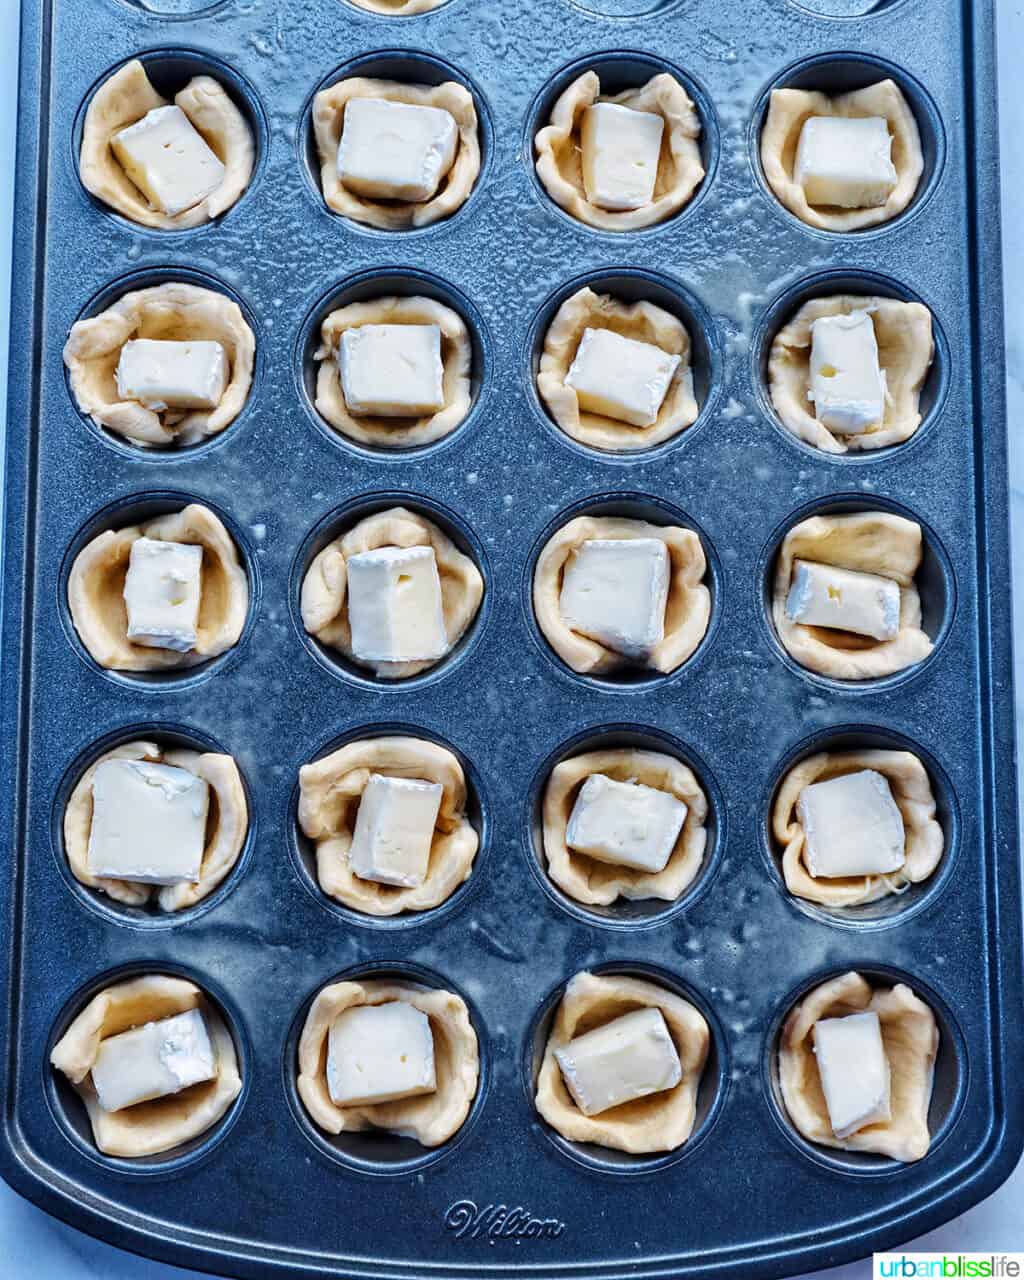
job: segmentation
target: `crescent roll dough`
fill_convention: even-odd
[[[793,1009],[784,1023],[778,1054],[779,1080],[787,1112],[798,1131],[811,1142],[841,1150],[877,1153],[905,1163],[919,1160],[928,1152],[930,1141],[928,1114],[940,1037],[932,1009],[902,982],[889,989],[875,989],[859,974],[851,971],[813,988]],[[828,1018],[842,1017],[865,1011],[874,1011],[879,1018],[884,1049],[890,1065],[891,1119],[869,1125],[840,1140],[833,1134],[813,1048],[812,1030],[816,1022]]]
[[[691,770],[680,761],[664,753],[628,748],[612,748],[583,753],[560,762],[552,771],[545,789],[543,808],[543,844],[549,876],[571,897],[584,904],[608,905],[621,897],[629,900],[656,898],[674,902],[697,876],[703,862],[707,839],[705,824],[708,808],[707,798]],[[577,795],[589,776],[599,773],[619,782],[636,782],[673,795],[687,806],[687,816],[665,867],[657,874],[602,862],[570,848],[566,840],[567,827]]]
[[[471,92],[453,80],[434,87],[360,77],[346,78],[315,95],[313,110],[313,127],[321,169],[321,183],[325,202],[334,212],[382,230],[401,230],[426,226],[451,216],[469,197],[480,172],[481,160],[477,114]],[[369,98],[447,110],[454,119],[459,134],[455,159],[432,199],[421,202],[374,200],[356,195],[345,187],[338,174],[337,164],[346,104],[354,98]]]
[[[63,824],[65,850],[72,873],[81,884],[102,891],[115,900],[131,906],[141,906],[154,898],[163,912],[179,911],[207,897],[224,879],[236,863],[248,833],[248,814],[244,788],[236,763],[230,755],[164,747],[149,741],[134,741],[120,745],[95,760],[77,781],[65,810]],[[94,876],[89,869],[88,850],[93,814],[92,780],[98,766],[107,761],[116,759],[146,761],[184,769],[207,782],[211,791],[205,843],[198,882],[163,886]]]
[[[629,231],[657,224],[676,214],[689,201],[705,174],[698,142],[701,132],[700,117],[686,91],[676,79],[665,72],[654,76],[641,87],[629,89],[616,95],[602,95],[598,73],[588,70],[564,90],[551,109],[550,122],[535,135],[536,173],[553,201],[577,220],[605,231]],[[652,202],[640,208],[617,212],[603,209],[588,200],[583,180],[581,140],[582,119],[587,108],[600,101],[662,116],[665,124]]]
[[[140,525],[100,533],[79,552],[72,567],[68,584],[68,602],[74,626],[85,648],[102,668],[124,671],[152,671],[188,667],[205,662],[234,646],[244,628],[249,602],[248,581],[233,540],[222,522],[208,508],[192,503],[179,512],[161,516]],[[188,653],[137,645],[127,638],[127,612],[123,594],[132,544],[141,537],[201,546],[203,550],[201,594],[196,644]]]
[[[99,315],[74,323],[62,353],[78,408],[100,425],[143,447],[192,445],[225,429],[241,412],[251,387],[256,341],[237,304],[219,293],[185,283],[173,282],[128,293]],[[115,374],[124,344],[135,339],[220,342],[225,351],[231,374],[218,406],[211,410],[151,410],[135,400],[121,400]]]
[[[477,1091],[479,1076],[478,1042],[464,1001],[457,994],[396,980],[364,979],[334,983],[323,988],[313,1001],[299,1043],[297,1088],[303,1103],[316,1124],[330,1134],[380,1129],[414,1139],[426,1147],[435,1147],[453,1137],[465,1121]],[[433,1038],[436,1086],[435,1092],[385,1103],[339,1106],[330,1097],[326,1076],[328,1037],[334,1021],[348,1008],[397,1002],[408,1003],[428,1017]]]
[[[185,979],[163,975],[149,975],[114,984],[97,994],[74,1019],[51,1053],[50,1063],[68,1078],[86,1107],[97,1148],[108,1155],[137,1158],[171,1150],[203,1134],[223,1116],[241,1089],[236,1052],[230,1033],[199,987]],[[206,1024],[217,1067],[217,1076],[176,1093],[109,1113],[100,1107],[90,1074],[104,1039],[157,1020],[199,1008]]]
[[[710,1036],[705,1018],[690,1002],[652,982],[627,976],[580,972],[568,982],[553,1022],[538,1075],[535,1102],[538,1112],[563,1137],[570,1141],[590,1143],[634,1154],[644,1154],[674,1150],[683,1145],[691,1135],[695,1123],[697,1093],[709,1050]],[[633,1011],[650,1007],[660,1009],[680,1060],[681,1080],[675,1087],[628,1102],[589,1118],[579,1109],[565,1085],[555,1053],[577,1037]]]
[[[768,371],[772,402],[784,426],[800,439],[828,453],[843,453],[849,450],[874,450],[901,443],[914,434],[921,422],[920,394],[933,360],[932,314],[923,304],[879,297],[838,295],[806,302],[776,335],[771,346]],[[885,374],[887,395],[883,420],[879,426],[861,434],[841,435],[832,431],[815,417],[813,401],[809,400],[812,324],[823,317],[855,314],[864,310],[871,314],[879,355],[879,365]]]
[[[351,648],[351,633],[345,604],[347,583],[346,561],[349,556],[384,547],[430,546],[434,549],[441,586],[442,606],[449,650],[458,642],[478,612],[483,595],[483,578],[473,561],[461,552],[435,523],[407,509],[398,506],[367,517],[322,550],[312,561],[301,586],[301,610],[305,630],[323,644],[337,648],[353,662],[359,662]],[[377,676],[384,679],[403,679],[428,669],[441,659],[408,662],[379,662],[368,664]]]
[[[299,823],[304,833],[316,843],[318,880],[323,891],[347,906],[372,915],[385,916],[430,909],[445,901],[470,876],[480,839],[465,814],[467,795],[463,769],[454,754],[436,743],[412,737],[391,736],[354,741],[300,770]],[[426,877],[419,887],[405,888],[359,878],[351,868],[349,857],[360,800],[372,774],[437,783],[444,788],[432,841]]]
[[[922,762],[911,752],[881,749],[863,750],[820,752],[798,763],[784,778],[776,796],[772,814],[772,834],[783,850],[782,865],[787,889],[794,895],[832,909],[874,902],[930,878],[943,856],[945,842],[942,829],[935,818],[936,806],[928,774]],[[810,872],[805,857],[805,837],[796,808],[801,792],[809,785],[868,769],[884,775],[903,820],[905,835],[905,865],[893,873],[837,878],[816,878]]]
[[[761,138],[760,155],[765,178],[779,201],[807,225],[830,231],[849,232],[891,221],[909,205],[918,188],[925,163],[917,123],[906,97],[893,81],[889,79],[833,98],[821,92],[792,89],[773,90]],[[859,209],[843,209],[811,206],[794,176],[797,149],[804,122],[810,117],[884,117],[892,139],[891,157],[898,181],[883,206]]]
[[[124,65],[96,91],[86,111],[79,164],[81,181],[92,194],[119,213],[137,223],[152,228],[178,230],[199,226],[222,214],[238,201],[250,183],[255,157],[255,145],[249,124],[223,87],[214,79],[203,74],[194,78],[173,99],[225,167],[222,183],[200,203],[173,216],[154,208],[126,174],[109,144],[114,134],[143,118],[151,110],[170,105],[152,86],[142,63],[136,59]]]
[[[785,537],[776,562],[773,595],[773,619],[780,642],[796,661],[808,669],[837,679],[864,680],[887,676],[920,662],[932,651],[932,641],[921,628],[921,603],[914,580],[922,558],[922,532],[918,523],[887,512],[866,512],[848,515],[815,516],[796,524]],[[792,621],[785,612],[793,565],[795,558],[888,577],[900,585],[899,631],[893,639],[884,641]]]
[[[570,629],[562,616],[559,602],[564,571],[571,557],[587,540],[600,539],[624,540],[639,538],[657,538],[665,543],[670,559],[670,579],[663,640],[652,652],[647,665],[664,674],[675,670],[696,650],[707,630],[710,614],[710,594],[703,581],[707,561],[698,535],[692,530],[626,518],[581,516],[569,521],[550,538],[538,557],[533,580],[533,604],[538,627],[561,659],[576,672],[593,674],[612,671],[630,663],[626,657]]]

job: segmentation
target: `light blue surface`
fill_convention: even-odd
[[[1003,162],[1003,221],[1006,305],[1013,538],[1016,567],[1024,572],[1024,455],[1019,432],[1024,416],[1024,144],[1024,85],[1020,78],[1018,52],[1024,48],[1024,4],[1019,0],[996,0],[1000,31],[1000,103]],[[100,1243],[52,1219],[15,1195],[0,1181],[0,1274],[6,1280],[178,1280],[198,1274],[142,1260]],[[18,0],[0,0],[0,416],[5,412],[9,304],[11,265],[10,255],[17,84]],[[985,1203],[908,1247],[931,1251],[968,1250],[1024,1250],[1024,1162],[1009,1181]],[[1019,572],[1015,574],[1015,603],[1018,737],[1024,745],[1024,583]],[[822,1272],[832,1280],[853,1280],[870,1273],[866,1262]]]

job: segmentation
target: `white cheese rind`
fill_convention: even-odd
[[[570,628],[627,657],[645,659],[663,638],[670,572],[669,555],[661,539],[639,538],[635,539],[594,539],[585,541],[570,559],[563,576],[560,598],[560,613]]]
[[[125,400],[134,400],[157,412],[169,409],[214,409],[220,402],[228,382],[228,364],[223,346],[217,341],[179,341],[136,339],[126,342],[122,348],[115,374],[119,397]]]
[[[833,1133],[838,1138],[845,1138],[869,1125],[891,1119],[890,1066],[886,1055],[878,1017],[872,1010],[839,1018],[820,1020],[813,1027],[814,1047],[819,1074]]]
[[[876,770],[863,770],[806,786],[800,793],[797,804],[798,817],[805,836],[805,861],[812,876],[826,878],[885,874],[899,870],[905,863],[905,829],[901,813],[894,799],[887,779]]]
[[[584,332],[564,384],[572,388],[583,411],[609,417],[637,427],[649,426],[655,423],[681,359],[652,344],[625,337],[611,330],[587,327]]]
[[[671,794],[643,784],[617,781],[602,774],[593,774],[588,777],[577,795],[567,828],[566,840],[570,848],[601,861],[656,874],[664,869],[674,848],[688,811],[686,805]]]
[[[358,1006],[344,1010],[332,1025],[329,1033],[326,1072],[330,1097],[337,1106],[372,1105],[435,1092],[436,1082],[433,1038],[429,1017],[403,1000],[383,1004]]]
[[[832,628],[884,641],[892,639],[899,633],[900,607],[900,587],[897,582],[879,575],[798,559],[793,562],[791,585],[786,605],[787,616],[793,621],[806,625]]]
[[[682,1075],[678,1054],[661,1011],[655,1008],[645,1008],[624,1015],[573,1040],[555,1053],[566,1087],[581,1111],[588,1116],[597,1115],[624,1103],[672,1088],[680,1082]]]
[[[454,117],[446,109],[368,98],[352,98],[346,103],[337,161],[337,173],[344,186],[357,195],[367,198],[419,202],[430,200],[454,162],[458,141],[458,130]]]
[[[432,547],[417,546],[409,548],[387,547],[351,556],[347,561],[348,609],[353,651],[356,657],[364,661],[403,662],[435,660],[448,652],[448,642],[445,627],[440,580]]]
[[[368,324],[348,329],[343,333],[338,351],[338,363],[346,406],[353,415],[371,415],[383,417],[417,417],[436,412],[445,406],[444,373],[441,346],[441,331],[439,325]]]
[[[887,396],[886,375],[879,365],[879,355],[873,320],[866,310],[851,314],[821,317],[811,325],[810,387],[807,396],[814,402],[816,418],[830,429],[848,435],[865,433],[880,425],[884,417]]]
[[[197,205],[220,186],[225,176],[225,167],[182,110],[176,104],[152,109],[142,119],[113,135],[110,142],[111,148],[129,178],[155,208],[173,217]]]
[[[581,131],[583,181],[587,199],[592,203],[611,212],[638,209],[651,203],[656,183],[664,124],[662,116],[629,108],[619,104],[598,102],[584,110]]]
[[[403,887],[417,887],[423,883],[427,872],[435,827],[444,788],[438,783],[372,774],[360,800],[349,859],[353,872],[362,879]]]
[[[106,760],[98,765],[92,777],[93,810],[87,856],[90,873],[98,877],[161,885],[198,882],[206,840],[206,827],[209,808],[209,787],[206,781],[181,768],[133,760]]]
[[[862,117],[856,118],[811,116],[804,122],[797,148],[794,175],[796,183],[802,187],[808,203],[813,206],[860,209],[884,206],[899,177],[891,158],[892,139],[886,119],[879,117]]]
[[[128,622],[127,638],[135,644],[184,652],[191,650],[196,643],[201,594],[203,550],[200,546],[140,537],[132,543],[123,593],[126,605]]]
[[[215,1056],[202,1014],[196,1008],[188,1011],[103,1039],[90,1075],[101,1107],[106,1112],[118,1111],[145,1101],[178,1093],[195,1084],[212,1079],[216,1076]]]

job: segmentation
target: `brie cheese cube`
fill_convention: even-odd
[[[387,417],[418,417],[436,412],[445,406],[444,371],[441,350],[441,331],[438,325],[368,324],[345,330],[337,355],[346,407],[354,415],[373,415]]]
[[[348,610],[353,652],[360,660],[374,662],[407,662],[435,660],[448,651],[440,583],[435,554],[431,547],[416,546],[408,548],[387,547],[354,555],[347,560]]]
[[[583,411],[602,415],[640,427],[652,425],[656,420],[681,358],[665,352],[655,345],[622,336],[608,329],[587,327],[584,332],[564,384],[572,388]]]
[[[813,1027],[814,1047],[819,1074],[833,1133],[838,1138],[845,1138],[869,1125],[890,1120],[890,1066],[886,1055],[878,1016],[873,1010],[843,1017],[820,1020]]]
[[[346,103],[337,161],[337,174],[345,187],[361,197],[409,202],[423,202],[431,199],[454,162],[458,140],[458,131],[454,117],[445,109],[370,98],[352,98]]]
[[[178,341],[137,339],[129,341],[122,347],[116,371],[118,395],[125,400],[134,400],[157,412],[167,409],[214,409],[219,404],[227,385],[228,367],[224,347],[217,341]]]
[[[213,1079],[217,1075],[214,1053],[203,1017],[197,1008],[103,1039],[90,1075],[103,1111],[115,1112],[149,1100],[176,1094],[195,1084]]]
[[[435,827],[444,788],[436,783],[372,774],[360,800],[349,859],[353,872],[362,879],[403,887],[419,887],[426,877]]]
[[[92,781],[93,811],[87,857],[90,872],[97,876],[149,884],[166,885],[198,882],[205,845],[210,792],[207,782],[185,769],[142,761],[114,759],[102,762],[95,770]]]
[[[196,643],[200,601],[203,552],[201,546],[171,542],[141,537],[132,544],[124,591],[128,620],[127,637],[136,644],[187,653]]]
[[[594,539],[585,541],[570,559],[564,574],[560,596],[560,613],[570,628],[627,657],[645,659],[663,638],[670,570],[668,553],[664,543],[656,538]]]
[[[151,206],[172,217],[197,205],[220,186],[225,176],[225,167],[179,106],[170,105],[151,110],[140,120],[113,135],[110,141],[111,148],[129,178],[148,200]]]
[[[657,177],[664,123],[662,115],[637,110],[617,104],[598,102],[584,110],[581,131],[583,181],[588,201],[609,211],[635,210],[652,202]]]
[[[825,426],[842,434],[860,434],[880,425],[884,416],[887,392],[885,372],[880,368],[877,342],[872,318],[865,310],[853,314],[822,317],[811,325],[810,388],[807,396],[814,402],[816,416]]]
[[[797,148],[794,177],[810,205],[858,209],[884,206],[897,183],[897,173],[891,159],[892,138],[886,120],[881,117],[844,118],[811,116],[804,122]]]
[[[682,1074],[679,1057],[661,1011],[655,1008],[645,1008],[624,1015],[573,1040],[555,1053],[565,1085],[579,1108],[586,1116],[593,1116],[625,1103],[672,1088],[680,1082]]]
[[[786,606],[787,616],[795,622],[845,631],[883,641],[894,638],[899,630],[900,604],[900,588],[898,583],[880,575],[797,559],[794,563],[790,590]]]
[[[809,785],[800,792],[797,804],[798,817],[805,836],[805,858],[811,876],[829,878],[889,873],[900,869],[905,863],[905,831],[901,813],[893,797],[887,779],[876,770],[864,770]]]
[[[655,788],[633,782],[618,782],[602,774],[591,774],[578,793],[567,828],[566,839],[570,847],[599,861],[656,873],[666,866],[687,815],[687,806],[673,795]]]
[[[435,1092],[436,1084],[433,1037],[429,1017],[403,1000],[384,1004],[358,1006],[344,1010],[332,1024],[329,1034],[326,1073],[330,1097],[337,1106],[373,1105]]]

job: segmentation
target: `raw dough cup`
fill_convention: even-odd
[[[479,844],[478,834],[465,815],[467,797],[464,771],[453,753],[435,743],[412,737],[390,736],[354,741],[300,770],[299,822],[304,834],[316,843],[318,882],[324,892],[350,908],[375,916],[391,916],[402,912],[427,910],[445,902],[470,875]],[[437,783],[444,788],[433,836],[426,877],[419,887],[399,887],[362,879],[353,872],[349,860],[359,803],[370,778],[372,774]]]
[[[641,87],[628,89],[616,95],[602,95],[598,73],[590,69],[573,82],[560,94],[551,111],[549,124],[538,131],[535,140],[537,174],[550,197],[571,216],[593,228],[617,232],[635,230],[665,221],[685,206],[705,175],[698,142],[702,130],[699,115],[683,86],[668,73],[656,74]],[[637,210],[608,211],[588,201],[583,180],[580,135],[584,111],[596,102],[607,102],[662,116],[665,124],[653,200]]]
[[[62,353],[78,408],[96,423],[142,447],[192,445],[223,430],[240,414],[251,388],[256,340],[237,303],[221,294],[186,283],[172,282],[127,293],[99,315],[74,323]],[[121,400],[115,374],[124,344],[135,339],[219,342],[224,348],[231,376],[217,407],[211,410],[151,410],[135,400]]]
[[[628,748],[611,748],[586,752],[563,760],[552,771],[545,788],[543,807],[543,845],[549,877],[571,898],[588,905],[609,905],[621,897],[630,900],[657,898],[669,901],[677,900],[701,870],[707,842],[706,823],[708,800],[691,770],[672,756],[658,752]],[[635,782],[669,793],[688,806],[688,813],[666,866],[658,874],[603,862],[570,848],[566,841],[567,826],[578,794],[588,777],[600,773],[620,782]]]
[[[656,538],[665,543],[670,559],[670,579],[663,640],[654,649],[645,665],[664,674],[674,671],[694,653],[707,631],[711,608],[710,594],[703,582],[707,564],[699,536],[691,530],[675,526],[662,526],[623,517],[580,516],[569,521],[548,540],[537,559],[533,581],[533,606],[539,628],[556,653],[573,670],[582,674],[604,674],[636,663],[619,653],[569,628],[562,616],[559,602],[564,570],[571,556],[588,540]]]
[[[538,1076],[535,1103],[539,1114],[567,1141],[595,1144],[637,1155],[676,1150],[689,1139],[695,1123],[697,1093],[709,1050],[710,1034],[705,1018],[689,1001],[652,982],[626,976],[583,972],[576,974],[567,985],[554,1018]],[[619,1105],[592,1117],[585,1116],[568,1093],[554,1052],[575,1038],[628,1013],[646,1007],[660,1008],[681,1062],[682,1078],[673,1088]]]
[[[449,435],[465,418],[471,406],[471,380],[472,348],[468,327],[458,312],[431,298],[386,296],[366,302],[351,303],[331,312],[321,324],[321,343],[314,357],[318,363],[315,407],[333,428],[361,444],[394,449],[422,446]],[[441,331],[444,407],[434,413],[417,418],[353,415],[346,404],[337,359],[344,331],[370,324],[438,325]]]
[[[149,1156],[173,1149],[205,1133],[223,1116],[241,1089],[237,1058],[231,1035],[198,986],[182,978],[160,975],[148,975],[115,984],[98,993],[75,1018],[51,1052],[50,1063],[65,1074],[85,1104],[97,1148],[107,1155],[134,1158]],[[90,1075],[103,1039],[152,1021],[160,1020],[198,1007],[205,1019],[217,1066],[217,1074],[212,1080],[192,1085],[181,1092],[109,1113],[101,1109]]]
[[[932,1010],[905,984],[876,990],[857,972],[849,972],[813,988],[790,1012],[782,1029],[778,1053],[779,1082],[788,1115],[799,1133],[811,1142],[847,1151],[876,1153],[901,1162],[914,1162],[927,1154],[931,1139],[927,1120],[940,1037]],[[891,1119],[867,1126],[841,1140],[833,1135],[813,1048],[812,1028],[821,1019],[847,1016],[867,1010],[877,1013],[891,1074]]]
[[[244,627],[249,603],[248,582],[233,540],[220,520],[208,508],[192,503],[180,511],[157,517],[140,525],[103,532],[89,542],[76,556],[68,581],[68,605],[78,636],[94,660],[107,670],[156,672],[188,667],[207,661],[236,645]],[[127,613],[123,592],[133,542],[143,537],[203,547],[201,595],[196,645],[185,653],[133,644],[127,637]]]
[[[321,189],[329,209],[354,220],[386,231],[424,227],[450,216],[467,201],[479,175],[481,164],[478,118],[472,95],[464,86],[451,80],[434,87],[361,77],[348,77],[316,94],[313,106],[313,127],[321,169]],[[337,173],[337,159],[341,138],[346,104],[354,98],[371,98],[418,106],[446,109],[453,117],[459,134],[455,160],[432,198],[423,202],[373,200],[356,195],[345,187]]]
[[[867,680],[887,676],[919,663],[932,651],[932,641],[921,628],[921,603],[914,581],[922,559],[922,534],[919,524],[887,512],[865,512],[856,514],[815,516],[796,524],[785,536],[776,561],[772,607],[774,623],[780,642],[795,660],[809,670],[840,680]],[[793,562],[796,558],[885,576],[900,584],[899,632],[892,640],[880,641],[828,628],[810,626],[790,620],[786,612]]]
[[[445,0],[351,0],[356,6],[373,13],[384,16],[411,16],[431,11],[447,1]]]
[[[589,447],[615,452],[649,449],[678,434],[696,420],[700,411],[694,395],[690,337],[683,323],[669,312],[647,301],[626,304],[607,294],[598,294],[585,286],[560,305],[545,334],[537,381],[538,391],[557,425],[570,437]],[[605,415],[581,411],[576,390],[565,382],[586,328],[606,329],[628,338],[648,343],[681,358],[654,423],[646,427],[632,426]]]
[[[789,893],[831,909],[862,905],[905,891],[911,885],[928,879],[935,872],[945,849],[944,833],[935,818],[936,806],[928,774],[922,762],[910,752],[884,749],[822,751],[800,762],[786,774],[777,792],[772,813],[772,833],[782,850],[782,869]],[[801,792],[809,785],[868,769],[877,771],[886,778],[905,825],[905,866],[892,873],[838,878],[814,878],[805,860],[805,838],[796,807]]]
[[[903,442],[913,435],[921,423],[920,397],[934,354],[931,313],[923,304],[880,297],[837,295],[807,301],[775,336],[771,347],[768,370],[772,402],[784,426],[798,438],[825,452],[840,454],[850,450],[876,450]],[[887,397],[882,424],[866,433],[846,435],[834,432],[814,416],[813,401],[809,400],[812,323],[823,317],[855,314],[870,311],[879,351],[879,363],[886,375]]]
[[[378,1129],[414,1139],[425,1147],[435,1147],[453,1137],[464,1123],[476,1094],[479,1080],[479,1045],[464,1001],[457,994],[397,980],[363,979],[329,984],[317,994],[308,1013],[299,1043],[297,1088],[301,1099],[316,1125],[330,1134]],[[379,1104],[338,1106],[331,1099],[325,1074],[330,1027],[345,1009],[365,1005],[377,1005],[402,1000],[428,1016],[433,1037],[437,1088],[434,1093]]]
[[[66,805],[63,821],[64,845],[71,872],[80,883],[128,906],[142,907],[154,898],[161,911],[174,912],[190,907],[210,895],[236,864],[248,831],[248,812],[244,788],[235,760],[229,755],[176,747],[165,749],[150,741],[129,741],[98,757],[79,778]],[[163,886],[94,876],[89,868],[88,850],[93,814],[92,778],[101,763],[119,759],[156,763],[184,769],[207,782],[210,789],[210,805],[206,827],[206,836],[198,882]]]
[[[907,99],[893,80],[887,79],[870,86],[833,97],[818,91],[779,88],[772,92],[759,148],[765,179],[780,202],[806,224],[826,231],[850,232],[890,221],[907,208],[917,191],[925,165],[917,123]],[[897,184],[882,207],[851,209],[810,205],[794,176],[797,149],[803,124],[811,116],[856,118],[881,117],[887,121],[892,141],[891,158],[897,173]]]
[[[301,612],[305,630],[322,644],[338,649],[353,663],[369,667],[381,679],[404,679],[429,669],[445,658],[421,661],[364,663],[353,653],[346,605],[347,583],[346,560],[353,555],[386,547],[432,546],[440,578],[443,612],[450,653],[478,613],[483,594],[483,578],[473,561],[457,549],[451,539],[432,521],[403,507],[396,507],[365,517],[346,533],[327,545],[313,560],[302,581]]]
[[[170,105],[151,85],[142,62],[136,59],[124,65],[97,90],[88,106],[84,124],[79,165],[80,177],[87,190],[118,213],[143,226],[167,230],[181,230],[199,226],[221,215],[238,201],[250,183],[255,159],[255,146],[249,124],[222,86],[207,74],[194,77],[173,99],[225,167],[223,182],[199,204],[172,216],[151,207],[147,199],[126,174],[109,143],[114,134],[143,118],[150,110]]]

